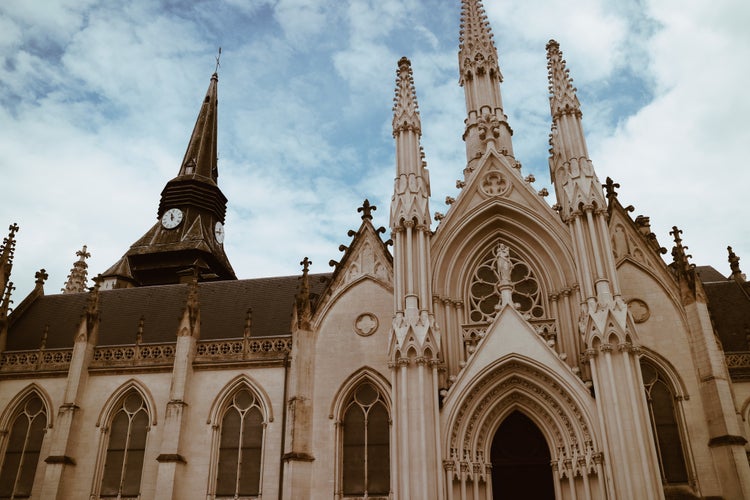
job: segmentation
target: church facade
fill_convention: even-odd
[[[750,288],[730,247],[730,276],[691,264],[677,226],[669,265],[646,217],[633,217],[619,201],[614,181],[601,182],[588,155],[580,106],[557,41],[547,43],[551,119],[549,170],[558,201],[551,207],[523,174],[513,154],[512,131],[503,109],[497,52],[480,0],[462,0],[459,71],[466,98],[466,161],[458,195],[445,215],[429,213],[430,181],[420,144],[421,124],[410,60],[398,60],[393,119],[395,178],[389,228],[374,228],[369,201],[359,208],[361,223],[331,274],[310,274],[308,258],[301,260],[301,275],[238,280],[222,247],[227,199],[219,187],[216,149],[218,76],[213,74],[179,172],[162,190],[156,223],[87,289],[87,247],[80,251],[62,294],[44,294],[45,270],[39,271],[35,289],[9,312],[15,224],[0,250],[0,499],[398,499],[405,500],[750,498],[747,437],[750,431]]]

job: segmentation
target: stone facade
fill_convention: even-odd
[[[480,0],[462,0],[460,82],[466,92],[466,163],[460,193],[446,214],[429,215],[430,180],[420,145],[421,123],[410,61],[398,60],[393,123],[396,163],[388,242],[373,224],[369,201],[360,206],[361,224],[331,274],[311,275],[305,258],[301,276],[237,280],[222,247],[225,198],[217,185],[216,148],[217,75],[213,75],[178,176],[167,183],[159,208],[159,221],[86,291],[85,246],[62,295],[44,295],[45,271],[38,272],[36,289],[8,315],[15,225],[0,250],[0,498],[67,499],[130,498],[153,499],[486,499],[511,497],[563,499],[750,498],[750,469],[746,452],[750,404],[750,288],[730,247],[731,276],[690,264],[676,226],[670,265],[644,217],[633,218],[619,202],[613,180],[601,184],[587,151],[579,101],[557,42],[547,44],[552,125],[549,167],[558,202],[550,206],[513,157],[512,132],[503,109],[497,53]]]

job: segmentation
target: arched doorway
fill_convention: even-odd
[[[515,410],[505,419],[496,432],[491,447],[492,477],[493,499],[498,500],[513,500],[520,499],[555,500],[552,470],[550,465],[551,457],[547,442],[538,427],[528,417]]]

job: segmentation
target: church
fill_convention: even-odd
[[[300,275],[238,279],[223,248],[227,200],[220,187],[217,163],[218,75],[212,75],[181,165],[155,201],[157,221],[89,286],[86,246],[80,250],[62,294],[45,294],[46,271],[37,272],[35,289],[25,297],[12,297],[11,273],[18,226],[12,224],[0,250],[0,499],[200,499],[541,500],[750,499],[750,287],[730,246],[727,273],[691,263],[678,226],[672,229],[671,259],[652,233],[648,216],[631,217],[632,208],[618,198],[615,172],[597,171],[588,153],[580,104],[558,42],[546,44],[551,122],[549,166],[557,202],[551,206],[513,155],[513,132],[503,109],[497,51],[481,0],[462,0],[458,71],[466,102],[465,130],[466,164],[457,167],[459,193],[444,214],[429,212],[430,180],[421,145],[421,122],[411,63],[406,57],[397,61],[393,111],[394,179],[389,228],[374,227],[371,203],[352,208],[352,221],[359,224],[330,273],[310,274],[310,260],[300,255]]]

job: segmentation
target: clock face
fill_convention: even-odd
[[[215,237],[218,243],[223,244],[225,234],[223,224],[220,222],[216,222],[215,227]]]
[[[161,222],[164,228],[168,229],[172,229],[178,226],[182,222],[183,218],[183,212],[179,209],[173,208],[166,211],[161,218]]]

